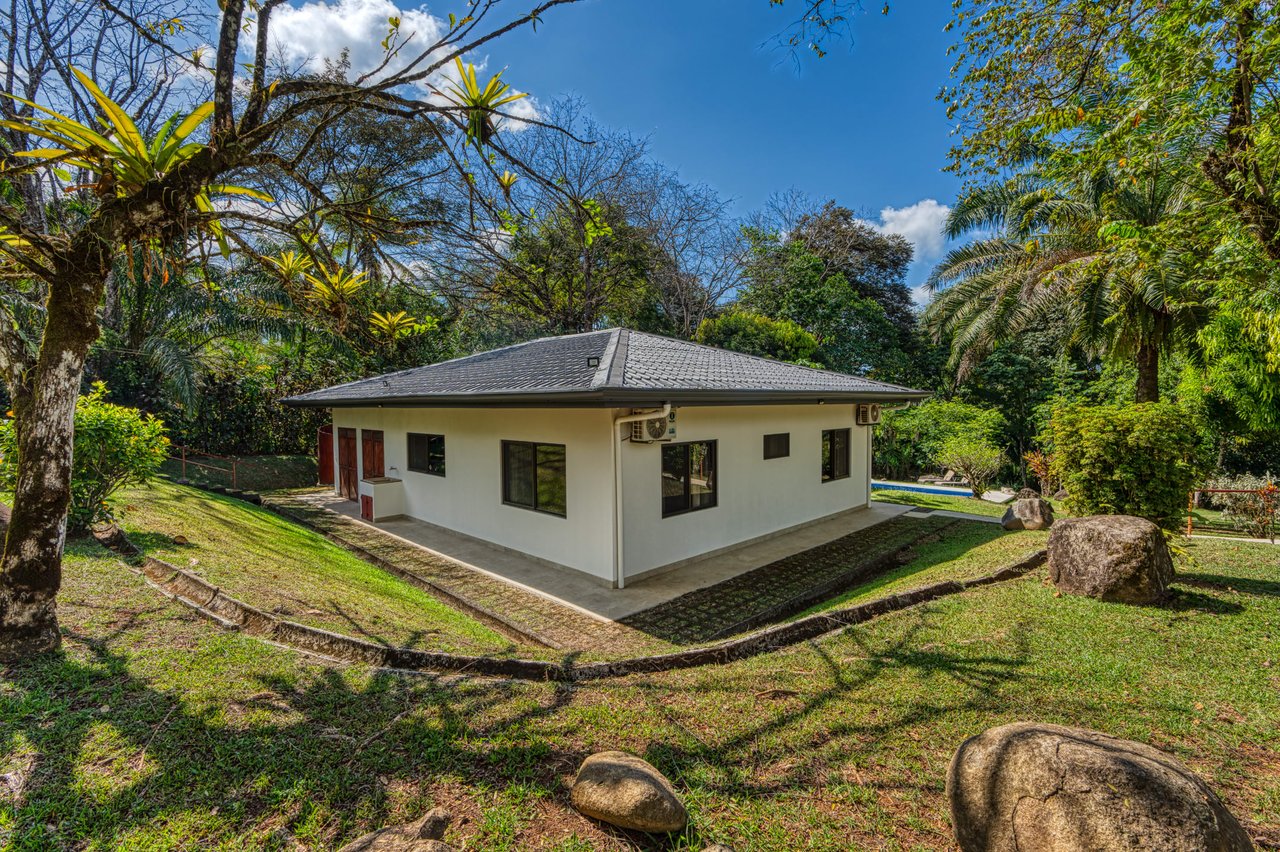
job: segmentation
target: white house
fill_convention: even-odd
[[[882,405],[922,399],[927,393],[829,371],[817,370],[625,329],[613,329],[544,339],[323,389],[287,400],[291,405],[329,408],[333,413],[332,469],[335,492],[359,503],[369,521],[404,515],[569,568],[617,589],[638,578],[799,526],[866,508],[870,490],[871,427]]]

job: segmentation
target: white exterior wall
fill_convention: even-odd
[[[403,514],[582,571],[608,582],[613,582],[614,536],[613,459],[609,442],[613,412],[605,409],[338,408],[333,411],[336,484],[338,428],[374,429],[384,431],[385,474],[403,479]],[[567,517],[560,517],[502,503],[501,443],[504,439],[566,445]],[[446,477],[408,471],[408,432],[445,435]],[[360,482],[361,494],[374,493],[368,483]],[[363,452],[357,433],[357,457]],[[357,475],[364,468],[357,458]],[[386,515],[375,502],[375,512]]]
[[[801,524],[868,504],[870,428],[855,426],[852,404],[829,405],[686,407],[677,408],[677,441],[717,440],[717,506],[662,518],[661,443],[643,444],[617,440],[629,426],[613,427],[613,418],[631,411],[606,409],[342,408],[333,410],[335,491],[339,480],[337,429],[357,428],[357,475],[362,469],[360,429],[376,429],[384,432],[385,473],[403,480],[403,502],[393,501],[393,511],[588,573],[606,583],[614,583],[615,548],[614,438],[622,472],[622,561],[627,578]],[[502,504],[501,443],[504,439],[566,445],[567,514],[565,518]],[[408,471],[408,432],[445,435],[447,477]],[[824,429],[851,428],[850,477],[825,483],[821,479],[821,434]],[[790,433],[790,456],[763,460],[763,435],[783,432]],[[374,509],[378,517],[389,515],[381,487],[360,481],[360,494],[380,493]]]
[[[662,518],[661,444],[622,444],[624,572],[628,577],[850,509],[868,505],[868,428],[855,425],[852,404],[775,406],[681,407],[677,409],[677,442],[717,440],[717,506]],[[824,429],[851,428],[849,477],[824,483],[821,479],[821,434]],[[763,435],[790,432],[790,456],[777,459],[763,460]]]

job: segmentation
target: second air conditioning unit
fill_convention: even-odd
[[[868,426],[878,424],[881,418],[881,405],[877,403],[865,403],[856,405],[855,413],[855,417],[857,425]]]
[[[643,420],[631,422],[631,442],[648,443],[674,440],[676,435],[676,414],[673,409],[669,414]]]

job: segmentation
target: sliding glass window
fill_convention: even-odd
[[[850,477],[850,429],[844,429],[824,430],[822,434],[822,482]]]
[[[566,468],[566,450],[564,445],[502,441],[503,500],[506,504],[564,517],[567,509]]]

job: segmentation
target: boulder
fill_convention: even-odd
[[[1033,488],[1025,487],[1015,493],[1015,499],[1039,499],[1042,495]]]
[[[1047,546],[1050,578],[1061,592],[1092,597],[1102,601],[1142,604],[1154,603],[1165,597],[1175,574],[1172,559],[1162,531],[1153,522],[1130,516],[1093,516],[1063,519],[1053,526]]]
[[[1164,852],[1245,852],[1254,848],[1246,832],[1207,785],[1173,757],[1147,745],[1087,730],[1032,723],[1016,723],[989,730],[962,743],[949,766],[946,789],[957,841],[963,852],[1071,852],[1160,850]]]
[[[1006,511],[1001,520],[1001,524],[1005,530],[1037,530],[1049,528],[1054,522],[1053,506],[1048,502],[1036,496],[1032,498],[1020,498],[1014,501]]]
[[[342,847],[338,852],[451,852],[451,848],[441,840],[452,818],[449,812],[441,808],[435,808],[416,821],[401,825],[386,827],[362,836]]]
[[[585,759],[579,769],[571,790],[571,803],[580,813],[618,827],[656,833],[665,833],[683,830],[688,822],[687,812],[671,784],[654,766],[637,757],[620,751],[607,751],[594,754]]]
[[[1065,489],[1059,489],[1053,496],[1055,500],[1063,501],[1067,499],[1069,495]]]

